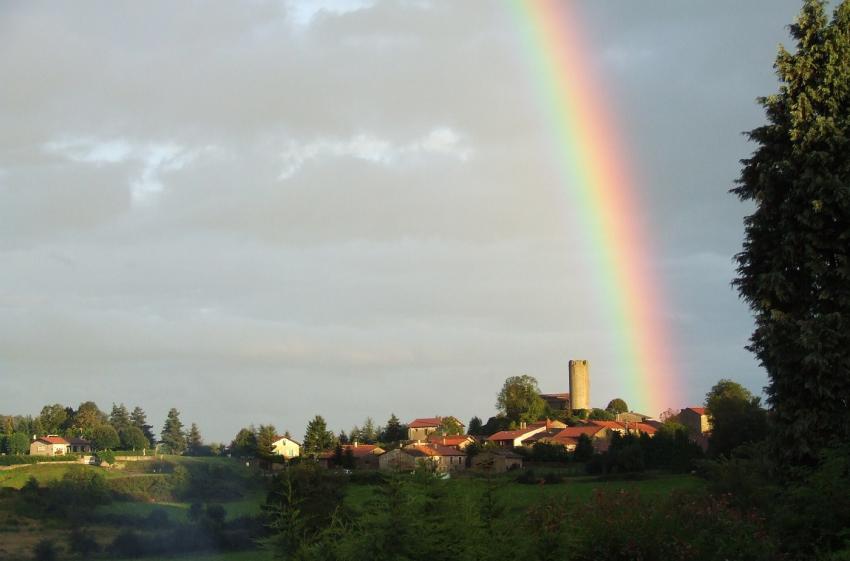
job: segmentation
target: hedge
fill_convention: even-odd
[[[0,466],[20,465],[29,464],[34,464],[48,462],[60,462],[75,461],[80,459],[80,455],[76,454],[65,454],[67,455],[51,456],[15,455],[4,455],[0,456]]]

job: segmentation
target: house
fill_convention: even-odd
[[[694,437],[705,434],[711,431],[711,423],[706,408],[702,407],[689,407],[681,410],[679,417],[680,422],[688,428],[690,434]]]
[[[353,444],[341,445],[339,448],[344,457],[350,453],[353,460],[355,469],[378,469],[378,457],[386,452],[376,445],[368,444],[361,444],[354,442]],[[318,456],[318,461],[328,468],[335,467],[338,459],[336,449],[322,451]]]
[[[466,426],[454,417],[442,417],[438,416],[431,418],[418,418],[408,423],[408,440],[413,441],[426,441],[429,435],[439,430],[444,420],[450,419],[464,430]]]
[[[519,455],[507,449],[497,449],[484,451],[472,457],[471,463],[472,469],[497,473],[502,473],[511,470],[522,468],[522,457]]]
[[[542,432],[546,429],[544,424],[533,428],[525,426],[521,426],[521,428],[516,430],[501,431],[489,436],[486,440],[494,443],[498,446],[512,448],[521,446],[523,441],[533,435]]]
[[[471,435],[442,435],[437,432],[428,435],[428,444],[436,444],[455,448],[459,450],[464,450],[467,446],[476,441]]]
[[[79,454],[92,454],[92,443],[89,441],[80,437],[75,437],[68,440],[70,449],[69,452]]]
[[[286,436],[276,436],[274,441],[272,443],[272,454],[289,459],[300,456],[301,444]]]
[[[613,432],[617,432],[622,435],[629,434],[633,434],[638,435],[643,432],[653,437],[657,430],[653,425],[641,422],[624,422],[612,421],[592,420],[587,423],[588,425],[604,427]]]
[[[412,472],[416,468],[417,462],[417,458],[403,449],[399,448],[388,451],[378,457],[379,470],[383,471],[400,472]]]
[[[625,412],[621,413],[617,413],[615,416],[615,420],[620,422],[624,422],[635,423],[635,422],[642,423],[650,419],[650,416],[634,412]]]
[[[571,427],[567,427],[552,437],[547,439],[541,439],[541,442],[563,445],[567,451],[574,451],[582,434],[589,437],[596,452],[601,452],[608,449],[611,434],[610,429],[603,426],[591,425],[590,424]]]
[[[540,396],[546,403],[550,410],[555,411],[570,411],[570,393],[554,393],[552,394],[540,394]]]
[[[417,464],[424,463],[428,464],[434,471],[443,472],[459,471],[465,469],[466,465],[466,454],[458,449],[436,444],[431,445],[415,444],[411,444],[401,450],[414,458]]]
[[[31,442],[30,449],[30,455],[47,456],[51,456],[64,455],[69,453],[69,442],[63,438],[56,435],[47,435],[47,436],[36,438]]]

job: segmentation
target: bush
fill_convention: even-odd
[[[21,455],[10,455],[0,456],[0,466],[23,465],[50,462],[66,462],[80,460],[80,454],[65,454],[67,455],[53,456]]]
[[[144,542],[137,532],[129,530],[125,530],[118,534],[110,545],[108,549],[111,554],[121,557],[139,557],[147,553]]]
[[[69,551],[84,558],[87,558],[101,549],[99,545],[91,532],[80,528],[74,528],[68,538]]]
[[[100,450],[96,453],[97,460],[101,463],[105,463],[111,465],[115,465],[115,454],[112,450],[108,449]]]
[[[37,561],[56,561],[58,554],[56,547],[51,540],[44,538],[35,545],[33,552],[34,558]]]

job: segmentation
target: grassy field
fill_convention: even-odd
[[[19,468],[0,471],[0,488],[5,487],[9,487],[19,489],[24,485],[31,476],[36,478],[42,486],[50,481],[61,479],[64,474],[72,467],[81,467],[87,470],[94,470],[108,478],[123,477],[127,475],[118,470],[110,470],[97,467],[80,464],[46,464],[27,465]]]
[[[150,503],[123,501],[117,501],[97,508],[97,514],[131,515],[145,517],[155,510],[164,510],[172,522],[187,522],[187,516],[191,503],[187,502],[170,502]],[[265,499],[265,495],[261,493],[255,493],[239,500],[218,503],[225,508],[228,520],[243,516],[256,515],[260,514],[261,505]]]

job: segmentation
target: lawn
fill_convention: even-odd
[[[9,487],[19,489],[24,485],[31,476],[35,477],[42,486],[50,481],[61,479],[66,472],[72,467],[90,470],[95,470],[108,478],[113,478],[126,476],[117,470],[110,470],[83,464],[53,464],[47,463],[45,464],[27,465],[23,467],[7,470],[0,471],[0,488],[5,487]]]
[[[191,502],[166,502],[154,503],[127,501],[115,501],[108,505],[98,507],[97,514],[104,515],[129,515],[141,517],[147,517],[152,511],[161,510],[165,511],[172,522],[187,522],[187,514],[191,505]],[[255,493],[239,500],[217,503],[222,505],[226,511],[228,520],[243,516],[260,514],[260,507],[266,497],[261,493]]]

